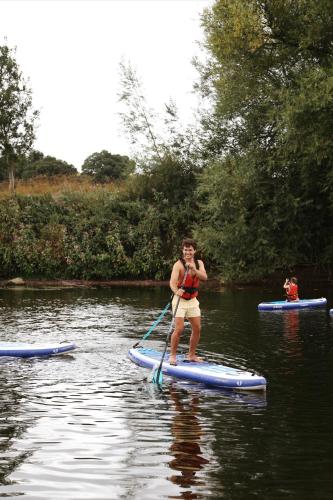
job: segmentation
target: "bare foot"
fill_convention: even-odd
[[[172,365],[177,365],[176,358],[176,356],[174,356],[170,355],[169,358],[169,364]]]
[[[193,356],[189,357],[188,355],[187,360],[189,362],[196,362],[200,363],[204,361],[203,358],[202,358],[198,356]]]

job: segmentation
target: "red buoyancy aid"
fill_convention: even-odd
[[[288,288],[287,295],[288,301],[291,301],[298,300],[298,285],[294,283],[290,283],[289,286],[289,290]]]
[[[188,300],[197,297],[198,293],[199,283],[199,279],[196,275],[192,276],[190,270],[187,275],[184,283],[183,284],[183,280],[185,272],[181,273],[179,281],[177,286],[185,291],[181,297],[186,300]],[[181,261],[185,269],[185,265],[183,260],[181,258]]]

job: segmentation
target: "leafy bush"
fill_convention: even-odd
[[[26,277],[82,279],[154,279],[164,279],[169,277],[172,263],[176,256],[179,240],[185,233],[179,234],[176,229],[184,226],[183,217],[188,218],[188,214],[177,207],[161,204],[158,198],[153,205],[144,199],[129,200],[127,195],[100,190],[86,193],[74,192],[65,192],[55,199],[51,195],[31,196],[22,196],[0,201],[0,245],[1,275],[6,277],[15,274]]]

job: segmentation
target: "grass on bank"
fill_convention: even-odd
[[[69,192],[67,191],[86,193],[104,190],[103,191],[113,192],[119,189],[119,186],[114,183],[96,184],[87,176],[75,176],[77,175],[69,176],[60,175],[62,176],[45,177],[47,176],[36,177],[26,180],[17,179],[15,193],[18,195],[28,196],[50,194],[55,197],[60,195],[64,192]],[[9,190],[9,185],[7,180],[0,183],[0,199],[5,199],[11,197],[12,195]]]

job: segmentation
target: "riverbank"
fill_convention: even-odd
[[[281,286],[287,276],[297,276],[302,287],[333,287],[333,275],[331,267],[325,270],[316,268],[315,266],[298,266],[288,272],[285,270],[277,270],[267,277],[249,282],[241,282],[225,283],[222,277],[218,278],[211,278],[206,281],[201,283],[201,288],[216,291],[222,290],[226,288],[262,287]],[[169,287],[169,280],[90,280],[76,279],[68,280],[56,279],[52,280],[46,279],[26,279],[19,277],[0,280],[0,288],[17,287],[24,287],[41,288],[46,287],[79,288],[99,288],[122,287]]]
[[[33,280],[18,278],[8,280],[0,280],[0,288],[21,287],[26,287],[41,288],[45,287],[72,288],[90,288],[127,287],[169,287],[169,280]],[[212,290],[219,290],[225,286],[217,279],[210,279],[202,283],[202,288]]]

